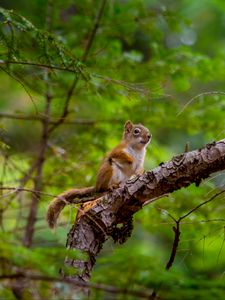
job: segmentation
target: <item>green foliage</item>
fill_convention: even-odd
[[[207,142],[224,138],[224,121],[225,99],[224,82],[225,68],[224,33],[224,6],[222,1],[155,1],[151,0],[107,1],[99,26],[90,48],[85,63],[83,56],[93,30],[93,25],[100,1],[77,1],[65,0],[49,1],[37,0],[32,2],[3,0],[0,10],[0,124],[0,187],[18,187],[38,156],[46,113],[46,99],[52,99],[48,117],[49,127],[62,116],[69,94],[70,98],[66,121],[56,128],[50,136],[47,144],[41,176],[41,194],[35,223],[32,247],[27,249],[23,244],[32,196],[32,192],[25,191],[17,193],[11,190],[0,190],[0,276],[17,272],[50,277],[58,277],[58,271],[62,268],[65,256],[78,257],[79,253],[70,253],[65,249],[66,237],[74,218],[77,208],[66,207],[60,218],[60,225],[54,233],[46,227],[45,216],[47,205],[53,196],[68,188],[94,185],[97,168],[104,154],[119,142],[121,137],[124,123],[127,119],[142,123],[149,128],[154,137],[148,150],[145,165],[146,169],[150,169],[184,151],[187,142],[191,150],[201,147]],[[154,290],[163,299],[224,299],[224,268],[225,264],[224,243],[224,194],[198,209],[182,221],[180,242],[174,264],[170,270],[166,272],[165,267],[170,255],[174,237],[172,215],[176,220],[224,188],[224,173],[220,172],[205,181],[198,187],[192,185],[146,206],[135,215],[134,232],[124,245],[115,245],[108,241],[98,258],[91,281],[130,290]],[[31,299],[34,292],[41,299],[71,299],[76,296],[71,285],[61,282],[33,281],[24,287],[24,299]],[[137,299],[134,295],[114,294],[92,289],[92,299]],[[0,281],[0,299],[15,299],[11,281]],[[24,186],[27,190],[34,189],[35,171]],[[75,79],[76,84],[73,94],[69,92]]]
[[[32,23],[22,16],[16,13],[12,10],[7,10],[0,7],[1,27],[1,43],[3,47],[2,51],[7,50],[6,55],[1,56],[3,60],[15,62],[18,62],[19,59],[29,61],[29,57],[33,65],[37,62],[50,64],[54,62],[53,66],[58,64],[63,65],[65,69],[68,68],[76,74],[82,74],[82,64],[77,60],[73,56],[60,40],[52,34],[46,31],[37,29]],[[35,60],[35,55],[37,56]]]

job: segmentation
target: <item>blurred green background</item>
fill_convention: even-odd
[[[225,91],[224,87],[225,65],[225,6],[222,0],[197,1],[193,0],[156,1],[152,0],[107,0],[95,35],[86,59],[81,62],[90,37],[101,1],[85,0],[80,1],[64,0],[0,1],[0,60],[0,187],[21,187],[29,189],[38,189],[53,196],[68,188],[94,185],[97,168],[104,154],[120,141],[124,122],[129,119],[136,123],[143,123],[153,134],[152,142],[148,149],[144,168],[148,170],[184,151],[187,142],[191,151],[211,141],[224,138]],[[170,215],[177,219],[224,188],[224,173],[220,172],[207,179],[198,187],[192,185],[146,206],[135,215],[134,230],[131,238],[124,245],[115,245],[109,241],[99,256],[90,281],[130,290],[144,291],[155,290],[159,299],[224,299],[225,285],[225,217],[224,194],[218,197],[183,220],[181,224],[181,238],[175,262],[169,271],[164,270],[172,248],[174,234],[172,229],[174,223]],[[18,272],[56,278],[66,255],[65,245],[67,234],[73,222],[77,208],[67,207],[60,218],[59,225],[54,233],[47,228],[45,217],[47,206],[52,197],[42,194],[40,198],[34,198],[30,192],[18,192],[1,189],[0,202],[0,277]],[[61,282],[26,280],[5,280],[0,280],[0,299],[82,299],[86,297],[75,293],[71,285]],[[35,167],[32,174],[28,173],[34,163],[39,159],[43,141],[43,129],[47,114],[50,128],[62,115],[75,74],[78,79],[69,103],[66,119],[53,130],[46,143],[40,173]],[[138,299],[135,295],[114,294],[92,289],[90,299]],[[33,221],[34,229],[29,245],[25,243],[32,202],[37,206]],[[51,106],[47,107],[48,95],[51,99]],[[46,70],[45,65],[57,67]]]

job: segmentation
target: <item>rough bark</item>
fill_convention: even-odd
[[[78,249],[84,252],[88,255],[88,259],[84,261],[78,261],[67,259],[65,263],[78,269],[78,275],[74,276],[83,280],[87,280],[95,263],[96,257],[100,251],[104,243],[110,236],[114,237],[118,225],[129,223],[134,213],[141,209],[143,205],[174,191],[188,186],[193,183],[197,185],[211,174],[225,169],[225,139],[220,141],[207,144],[204,148],[178,155],[174,157],[169,161],[150,171],[129,180],[119,188],[101,197],[99,201],[75,223],[68,235],[67,246],[70,249]]]

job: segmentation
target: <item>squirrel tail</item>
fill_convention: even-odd
[[[56,225],[59,215],[63,209],[67,204],[71,204],[73,199],[76,198],[80,198],[84,196],[88,196],[96,192],[96,188],[94,187],[86,187],[88,188],[75,189],[71,189],[64,192],[59,195],[51,201],[48,208],[46,218],[48,224],[50,228],[54,228]]]

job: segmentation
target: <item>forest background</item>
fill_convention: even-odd
[[[45,219],[46,209],[52,197],[69,188],[89,186],[94,184],[98,166],[104,154],[120,141],[124,122],[129,119],[136,123],[140,122],[150,129],[153,136],[145,161],[145,169],[149,170],[185,151],[187,147],[191,150],[203,147],[206,143],[224,138],[225,91],[224,87],[225,65],[225,8],[223,0],[187,1],[122,0],[102,1],[84,0],[80,1],[62,0],[6,1],[0,0],[0,219],[0,299],[82,299],[86,296],[77,295],[71,283],[61,281],[58,273],[67,254],[65,246],[68,231],[73,223],[77,207],[67,207],[60,218],[58,228],[53,233],[47,226]],[[223,193],[198,209],[181,221],[180,227],[181,233],[179,245],[173,266],[166,270],[174,238],[173,227],[177,219],[225,188],[224,172],[218,172],[197,186],[193,185],[162,198],[140,210],[134,217],[134,229],[131,237],[121,246],[108,241],[98,258],[91,279],[91,299],[131,299],[144,298],[147,292],[162,299],[223,299],[225,288],[225,220],[224,216],[225,210]]]

